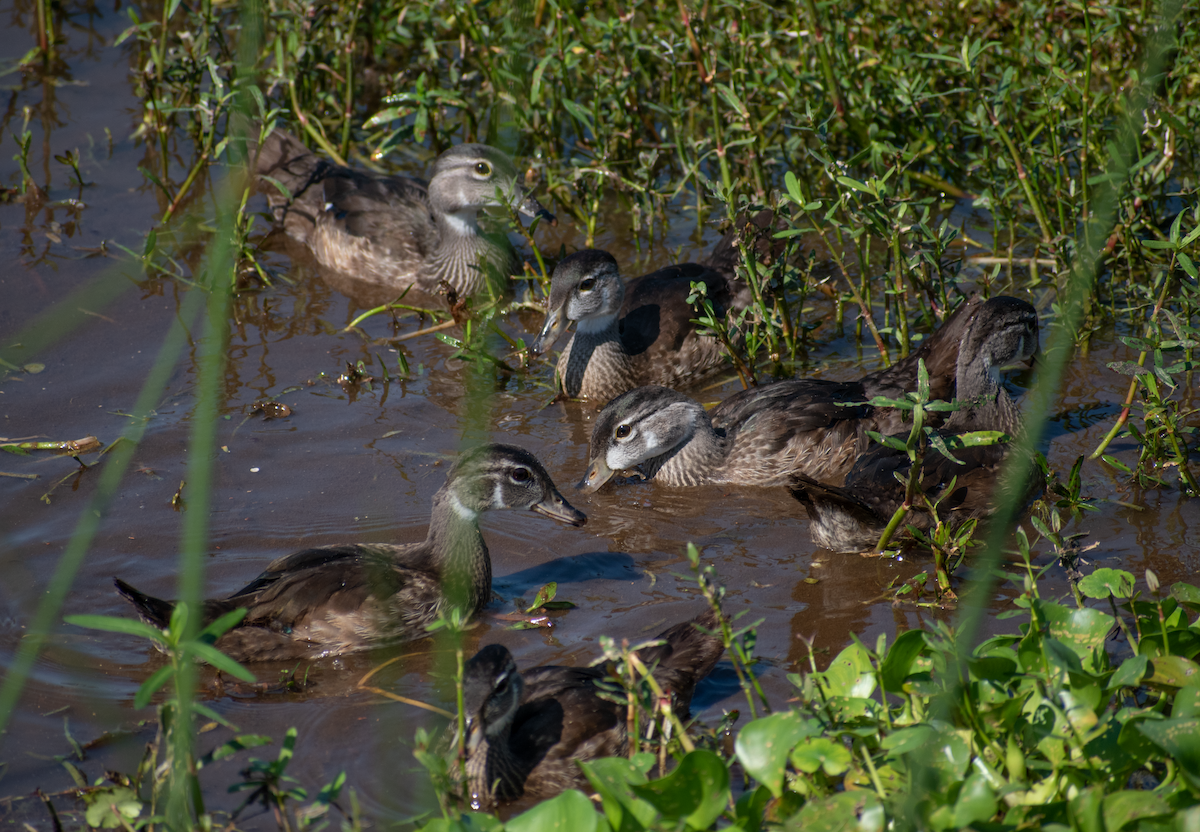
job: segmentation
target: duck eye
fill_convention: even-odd
[[[511,477],[514,482],[521,483],[528,482],[532,476],[527,468],[515,468],[511,473]]]
[[[621,424],[616,429],[614,434],[617,439],[622,439],[628,437],[631,432],[631,427],[627,424]]]
[[[584,279],[580,282],[579,287],[581,291],[589,291],[593,289],[595,284],[595,279],[590,277]]]
[[[482,161],[476,163],[475,168],[474,167],[476,173],[481,176],[490,176],[492,172],[491,166],[487,163]]]

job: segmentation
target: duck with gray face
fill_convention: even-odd
[[[520,271],[520,262],[506,236],[485,234],[479,227],[478,212],[486,207],[510,205],[526,216],[539,216],[554,224],[554,219],[522,185],[518,170],[502,151],[480,143],[454,146],[437,157],[430,182],[351,169],[318,158],[293,136],[276,129],[251,156],[277,220],[293,238],[307,245],[321,266],[365,281],[383,284],[400,291],[411,287],[432,294],[445,282],[462,296],[480,290],[489,271],[502,279]]]
[[[545,323],[530,349],[534,356],[548,351],[573,322],[576,330],[558,359],[556,376],[563,396],[602,402],[636,386],[650,384],[673,386],[701,377],[726,365],[722,346],[714,336],[701,334],[692,321],[698,314],[687,301],[694,283],[703,283],[720,316],[732,304],[731,275],[706,265],[691,263],[672,265],[624,284],[615,259],[605,251],[588,249],[572,254],[560,262],[553,272]]]
[[[1006,367],[1036,358],[1039,332],[1036,310],[1025,301],[1001,296],[981,305],[971,317],[959,355],[956,384],[962,407],[954,412],[939,433],[941,440],[953,448],[959,435],[974,431],[995,431],[1015,436],[1021,432],[1020,412],[1001,384],[1000,371]],[[904,486],[910,467],[907,454],[879,445],[858,458],[840,488],[797,473],[788,485],[794,497],[806,507],[815,544],[836,552],[857,552],[873,548],[906,496]],[[920,485],[931,503],[936,503],[938,516],[954,529],[971,519],[984,520],[993,513],[1000,467],[1009,454],[1010,443],[954,448],[954,461],[931,449],[925,454]],[[1034,478],[999,497],[1025,506],[1041,493],[1041,484]],[[905,517],[905,525],[927,530],[938,521],[920,500]]]
[[[473,809],[489,808],[495,800],[509,800],[522,796],[545,798],[572,787],[587,787],[577,761],[627,754],[626,708],[601,696],[597,683],[609,675],[607,668],[547,666],[533,668],[521,673],[507,648],[494,643],[483,648],[464,665],[463,704],[466,727],[466,771]],[[686,718],[696,683],[710,673],[723,652],[717,615],[710,610],[692,620],[671,627],[654,639],[661,643],[636,651],[662,689],[671,695],[675,712]]]
[[[526,509],[578,527],[586,523],[586,516],[566,502],[538,460],[529,452],[511,445],[489,444],[463,454],[448,474],[446,484],[435,494],[428,534],[424,542],[402,545],[356,543],[307,549],[273,561],[254,581],[228,597],[204,602],[204,626],[231,610],[246,610],[241,622],[219,638],[214,646],[240,662],[322,658],[420,638],[441,613],[454,606],[473,616],[490,600],[492,576],[490,555],[479,528],[479,514],[491,510]],[[144,594],[118,578],[114,580],[118,590],[135,608],[142,619],[158,629],[168,626],[175,604]]]

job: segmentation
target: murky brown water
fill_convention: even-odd
[[[498,612],[552,580],[579,608],[556,616],[552,631],[511,631],[488,615],[469,637],[468,650],[492,640],[506,643],[521,665],[586,662],[597,654],[599,634],[643,638],[700,610],[683,553],[687,540],[699,544],[728,587],[728,610],[764,619],[758,646],[766,690],[782,706],[789,694],[785,676],[807,659],[801,637],[812,638],[825,659],[848,643],[851,631],[872,645],[877,635],[917,625],[926,612],[890,606],[881,591],[927,565],[831,555],[810,545],[805,515],[785,492],[705,488],[683,493],[638,485],[584,497],[566,488],[583,474],[591,411],[576,405],[545,406],[551,372],[545,364],[530,375],[496,382],[488,437],[532,448],[590,523],[570,529],[529,513],[489,515],[484,526],[494,558]],[[430,500],[462,439],[463,366],[449,360],[452,349],[428,336],[404,343],[414,376],[347,395],[333,380],[349,361],[396,363],[394,355],[339,330],[370,302],[334,291],[303,259],[280,252],[270,262],[294,280],[237,303],[221,412],[208,582],[210,595],[238,589],[272,557],[306,546],[349,541],[415,541],[424,535]],[[137,171],[145,149],[129,137],[141,111],[128,89],[126,56],[109,45],[126,21],[111,15],[67,31],[70,83],[57,85],[10,73],[0,185],[19,182],[9,130],[19,131],[22,106],[34,107],[32,168],[53,201],[76,196],[54,155],[80,148],[87,208],[0,206],[0,342],[9,346],[31,319],[114,264],[86,253],[107,239],[136,249],[163,208]],[[432,807],[426,779],[409,754],[415,728],[438,721],[425,712],[355,688],[359,679],[386,660],[401,655],[372,681],[389,690],[445,706],[450,698],[428,674],[435,664],[429,641],[396,650],[313,664],[304,692],[211,691],[210,705],[245,732],[281,737],[293,725],[301,737],[290,773],[312,793],[344,770],[368,814],[400,818]],[[153,731],[151,710],[133,711],[132,694],[162,660],[138,640],[63,626],[42,656],[0,747],[0,793],[58,792],[72,783],[55,756],[70,754],[63,720],[80,743],[123,731],[76,763],[91,781],[107,770],[132,771]],[[108,443],[118,435],[187,289],[180,283],[157,279],[134,285],[41,355],[44,373],[7,377],[0,385],[0,436],[75,439],[91,433]],[[118,574],[153,594],[171,596],[182,515],[170,505],[185,471],[194,402],[194,357],[186,351],[70,593],[68,612],[129,615],[110,582]],[[35,480],[0,477],[0,661],[7,667],[98,478],[99,469],[82,472],[41,497],[75,466],[69,458],[1,456],[0,472],[38,475]],[[1132,492],[1110,468],[1088,464],[1085,489],[1103,508],[1077,525],[1101,546],[1088,555],[1099,565],[1155,570],[1164,583],[1193,579],[1200,560],[1200,507],[1168,491]],[[1072,364],[1047,451],[1060,471],[1094,447],[1114,416],[1127,380],[1105,369],[1105,361],[1132,357],[1104,331],[1089,356]],[[697,240],[695,217],[681,212],[666,242],[638,255],[624,238],[622,218],[614,207],[597,244],[613,252],[628,275],[703,253],[716,237],[710,230]],[[875,365],[825,325],[813,369],[836,379],[858,376]],[[725,664],[698,692],[694,710],[711,722],[725,709],[745,706]],[[248,756],[274,757],[269,747],[205,770],[209,808],[237,805],[224,791]],[[279,396],[294,412],[282,421],[243,416],[245,407],[263,396]],[[566,222],[540,239],[546,251],[582,246],[582,237]],[[0,35],[6,57],[20,56],[30,46],[29,28],[12,25]],[[503,324],[511,333],[528,338],[540,322],[523,312]],[[1061,595],[1066,580],[1055,566],[1042,592]],[[363,325],[371,336],[391,335],[389,323],[378,317]],[[255,666],[264,682],[292,667]],[[230,736],[219,728],[204,736],[209,746]],[[1142,505],[1140,512],[1103,502],[1111,498]],[[1002,588],[992,606],[1001,611],[1011,591]],[[728,385],[704,394],[715,400],[734,390]],[[812,319],[829,318],[830,310],[818,304]],[[1117,454],[1132,463],[1132,448],[1123,444]]]

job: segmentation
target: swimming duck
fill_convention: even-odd
[[[460,295],[471,295],[482,286],[488,269],[503,277],[519,272],[520,262],[504,234],[488,235],[481,230],[476,219],[480,209],[509,202],[523,214],[555,220],[521,185],[518,172],[505,153],[484,144],[463,144],[448,149],[437,158],[430,181],[366,172],[336,165],[316,156],[292,135],[277,129],[270,134],[252,157],[272,209],[289,236],[307,245],[322,266],[360,279],[389,285],[398,291],[412,287],[432,294],[444,280]]]
[[[467,776],[473,805],[484,807],[496,799],[509,800],[524,795],[548,797],[567,788],[586,785],[576,761],[608,756],[624,756],[627,752],[626,707],[600,696],[596,683],[610,676],[604,667],[541,666],[520,673],[508,649],[494,643],[481,649],[465,666],[463,698],[467,733]],[[674,712],[686,718],[696,683],[710,673],[723,652],[717,615],[711,611],[672,627],[655,638],[666,643],[640,649],[637,656],[650,668],[658,684],[672,693]]]
[[[474,615],[490,600],[492,572],[489,553],[478,525],[479,514],[489,510],[526,508],[577,527],[587,519],[563,498],[538,460],[529,452],[511,445],[491,444],[464,453],[448,473],[446,484],[434,494],[428,535],[424,542],[404,545],[348,544],[310,548],[275,560],[252,582],[229,597],[204,602],[204,624],[233,609],[244,608],[247,613],[240,623],[217,640],[215,646],[238,661],[316,659],[419,638],[444,608],[454,605]],[[148,596],[119,579],[114,579],[118,591],[133,604],[141,618],[154,627],[167,627],[175,603]]]
[[[715,336],[699,334],[692,320],[697,314],[687,302],[693,282],[703,282],[720,315],[733,301],[730,276],[697,262],[671,265],[624,284],[616,260],[605,251],[588,249],[567,256],[553,271],[545,323],[530,349],[535,356],[549,349],[572,321],[576,323],[576,330],[560,355],[556,373],[563,396],[603,402],[635,386],[652,383],[673,386],[724,364],[722,345]]]
[[[979,332],[989,331],[1014,303],[1033,316],[1036,343],[1036,312],[1025,302],[1012,298],[998,298],[969,307],[953,317],[909,359],[857,381],[844,382],[810,379],[790,380],[737,392],[708,413],[699,402],[667,388],[648,386],[628,391],[606,405],[596,419],[591,440],[589,468],[579,487],[594,492],[619,470],[638,469],[644,477],[672,487],[694,486],[709,482],[768,487],[788,485],[794,473],[824,482],[841,483],[859,455],[869,450],[868,429],[890,433],[904,428],[901,414],[893,409],[873,407],[866,403],[873,395],[901,396],[910,382],[916,388],[916,360],[928,357],[940,373],[930,375],[933,394],[953,395],[954,385],[944,382],[946,354],[961,355],[957,334],[973,327]]]
[[[1021,429],[1020,411],[1000,383],[999,369],[1007,365],[1033,358],[1038,348],[1038,322],[1036,311],[1026,303],[1012,298],[995,298],[984,307],[991,315],[975,314],[969,323],[957,365],[957,396],[965,406],[953,413],[939,432],[945,440],[969,431],[993,430],[1016,435]],[[824,484],[802,473],[793,475],[788,488],[807,509],[813,541],[819,546],[838,552],[862,551],[875,546],[891,517],[904,500],[909,461],[906,454],[880,445],[857,459],[841,487]],[[920,487],[937,505],[938,515],[955,527],[972,518],[981,519],[991,513],[999,468],[1009,451],[1007,443],[953,450],[960,464],[931,449],[925,454]],[[925,531],[936,522],[923,504],[917,503],[904,522]],[[1027,502],[1036,496],[1036,489],[1017,497]],[[944,491],[953,479],[955,484],[952,494]]]

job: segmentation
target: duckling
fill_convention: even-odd
[[[624,706],[600,696],[596,683],[609,675],[604,667],[543,666],[520,672],[507,648],[494,643],[483,648],[465,665],[463,698],[467,733],[466,769],[473,807],[482,808],[497,799],[508,800],[524,795],[547,797],[568,788],[586,785],[576,761],[627,754],[627,725]],[[655,637],[664,643],[639,649],[637,655],[650,668],[659,685],[672,693],[674,712],[686,718],[696,683],[710,673],[724,650],[720,636],[713,634],[720,625],[716,613],[711,610],[689,621],[678,624]]]
[[[857,381],[843,382],[809,379],[789,380],[736,393],[708,413],[701,404],[677,392],[649,386],[629,391],[608,403],[598,416],[592,433],[589,468],[580,488],[594,492],[619,470],[638,469],[644,477],[672,487],[694,486],[709,482],[768,487],[788,485],[794,473],[827,483],[841,483],[859,455],[870,450],[867,430],[894,432],[903,428],[902,416],[893,409],[872,407],[866,401],[875,395],[900,396],[910,383],[916,387],[916,360],[930,357],[939,369],[938,380],[930,383],[935,395],[953,394],[954,386],[942,380],[948,351],[960,356],[957,334],[974,324],[980,332],[986,330],[1014,303],[1037,317],[1030,305],[1014,298],[996,298],[958,312],[908,360]]]
[[[478,525],[479,514],[489,510],[526,508],[577,527],[587,519],[562,497],[544,468],[530,452],[510,445],[489,444],[464,453],[448,473],[446,484],[434,495],[428,534],[424,542],[404,545],[348,544],[310,548],[272,561],[256,579],[227,598],[204,601],[203,620],[205,624],[236,608],[247,610],[242,622],[216,640],[216,647],[239,662],[314,659],[420,638],[443,609],[454,606],[474,615],[490,600],[492,573],[490,556]],[[147,623],[160,628],[167,627],[175,603],[150,597],[117,578],[116,587]]]
[[[693,282],[703,282],[720,315],[733,301],[729,277],[708,266],[694,263],[675,264],[635,279],[626,286],[613,256],[601,250],[585,249],[563,259],[553,272],[545,323],[529,350],[536,355],[547,351],[573,320],[577,328],[558,360],[556,373],[563,396],[603,402],[635,386],[652,383],[672,386],[723,365],[723,347],[714,336],[700,334],[692,321],[696,314],[687,300]]]
[[[1038,348],[1038,321],[1036,311],[1026,303],[1009,297],[990,300],[969,322],[957,366],[957,395],[966,406],[952,413],[941,432],[944,439],[968,431],[993,430],[1015,435],[1021,431],[1020,412],[1000,383],[999,370],[1004,366],[1033,358]],[[801,472],[794,475],[788,485],[794,497],[805,506],[811,521],[811,534],[816,545],[838,552],[862,551],[874,546],[905,496],[904,484],[910,465],[906,454],[880,445],[857,460],[840,487],[823,484]],[[991,513],[999,468],[1009,451],[1007,443],[953,450],[959,464],[932,450],[924,456],[920,487],[936,506],[939,517],[956,527],[972,518],[983,519]],[[917,503],[904,522],[925,531],[937,522],[923,504]],[[1031,482],[1025,494],[1016,496],[1026,502],[1037,496],[1038,484]],[[945,492],[953,479],[953,493]]]
[[[483,234],[476,219],[479,209],[509,202],[523,214],[555,220],[537,200],[524,192],[517,169],[503,152],[484,144],[463,144],[448,149],[437,158],[430,182],[351,169],[321,160],[292,135],[277,129],[270,134],[252,157],[272,209],[289,236],[308,246],[321,266],[368,281],[385,284],[399,291],[411,287],[432,294],[444,280],[460,295],[470,295],[482,287],[487,270],[504,277],[518,272],[521,264],[505,235]]]

